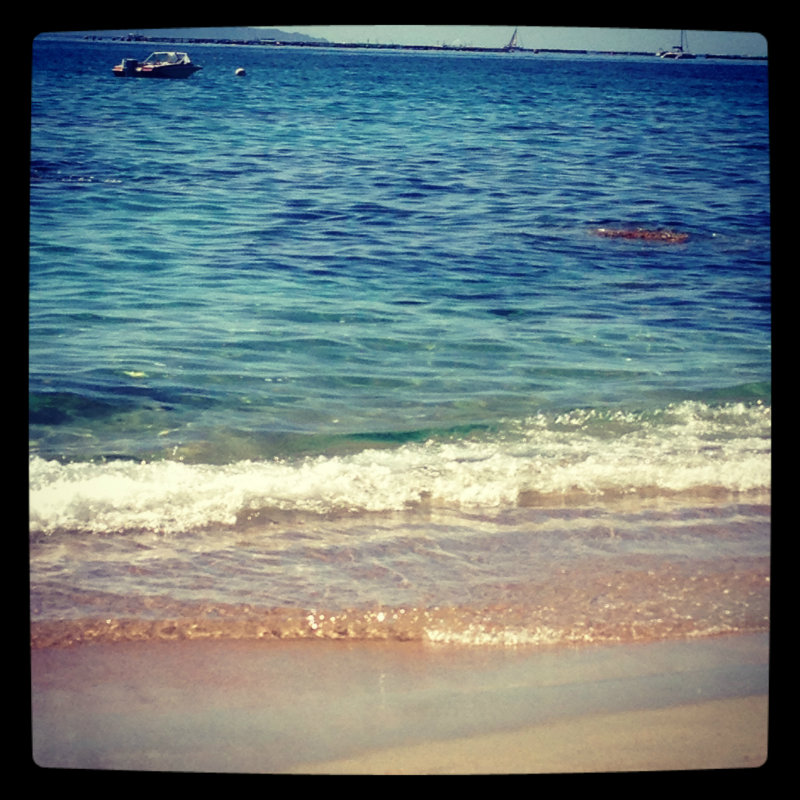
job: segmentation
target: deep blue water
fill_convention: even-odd
[[[429,501],[495,507],[538,493],[630,491],[641,485],[681,491],[711,486],[730,491],[768,489],[770,394],[770,179],[767,72],[764,64],[636,58],[354,51],[181,45],[204,69],[184,82],[119,79],[110,70],[124,56],[144,58],[154,48],[139,43],[34,41],[31,119],[30,283],[30,435],[33,531],[189,530],[206,525],[228,526],[267,509],[398,509]],[[600,226],[667,229],[690,234],[683,244],[600,238],[591,232]]]

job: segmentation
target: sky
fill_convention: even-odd
[[[328,25],[287,26],[277,24],[272,26],[288,32],[300,32],[336,43],[362,43],[408,45],[438,45],[492,47],[502,47],[507,44],[514,30],[513,26],[447,25]],[[527,48],[610,50],[652,52],[670,47],[680,42],[680,31],[676,29],[549,27],[520,26],[518,34],[520,46]],[[701,54],[767,56],[767,40],[759,33],[723,31],[697,31],[687,30],[688,43],[690,52]]]

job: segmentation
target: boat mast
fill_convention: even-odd
[[[508,51],[514,50],[518,48],[518,30],[516,27],[509,42],[504,49]]]

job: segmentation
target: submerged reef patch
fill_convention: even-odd
[[[668,230],[661,230],[637,228],[633,229],[623,229],[601,228],[603,227],[591,230],[594,235],[610,238],[637,239],[651,241],[659,241],[671,243],[681,243],[685,242],[690,238],[687,233]]]

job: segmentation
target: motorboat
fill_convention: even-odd
[[[124,77],[179,78],[186,78],[202,68],[192,62],[187,53],[170,51],[171,52],[154,52],[143,61],[129,58],[123,59],[121,63],[113,67],[112,71],[115,76]]]

